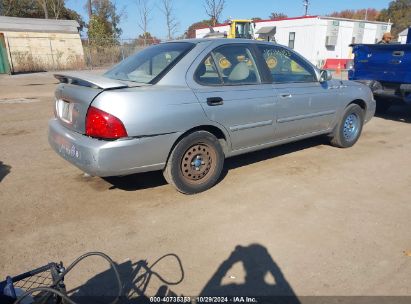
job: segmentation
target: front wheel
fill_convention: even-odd
[[[168,183],[174,186],[179,191],[185,194],[195,194],[206,190],[215,185],[222,171],[224,162],[224,154],[221,146],[217,138],[211,133],[204,131],[196,131],[181,139],[176,145],[170,155],[166,166],[163,172],[163,174]]]
[[[347,148],[353,146],[358,140],[361,134],[364,120],[364,114],[363,110],[358,104],[352,104],[347,107],[341,120],[336,127],[332,135],[331,144],[337,147],[343,148]]]

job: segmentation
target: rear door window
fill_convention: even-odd
[[[203,85],[236,85],[257,84],[261,83],[259,72],[257,68],[256,62],[252,52],[252,49],[248,46],[237,44],[227,45],[219,47],[213,51],[206,58],[197,69],[195,74],[195,78],[197,82]]]

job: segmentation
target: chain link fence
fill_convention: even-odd
[[[99,40],[83,39],[82,42],[84,52],[85,64],[85,68],[91,69],[98,68],[105,68],[117,63],[131,55],[151,45],[160,43],[161,41],[157,39],[121,39],[115,40],[109,39]]]
[[[14,73],[24,72],[47,71],[94,69],[108,68],[134,53],[139,51],[151,45],[160,43],[161,41],[157,39],[102,39],[98,40],[84,39],[79,39],[78,37],[58,36],[54,35],[32,36],[25,35],[23,36],[10,36],[6,37],[6,43],[11,70]]]

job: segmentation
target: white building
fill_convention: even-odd
[[[402,44],[406,44],[408,33],[409,29],[405,29],[405,30],[399,33],[398,42]]]
[[[80,24],[74,20],[62,20],[10,17],[0,16],[0,73],[50,70],[67,69],[78,69],[84,67],[84,55],[83,48],[79,33]]]
[[[365,43],[372,44],[378,42],[382,37],[384,33],[391,30],[391,23],[378,22],[374,21],[356,20],[330,17],[316,16],[302,16],[304,17],[289,18],[274,20],[264,20],[255,22],[255,31],[263,27],[272,26],[276,26],[276,33],[275,38],[277,43],[291,47],[317,66],[322,67],[327,61],[327,68],[334,68],[339,64],[344,68],[348,60],[353,58],[351,47],[349,45],[353,43]],[[208,27],[196,30],[196,38],[202,38],[210,31]],[[215,32],[226,32],[230,29],[228,24],[214,27]]]

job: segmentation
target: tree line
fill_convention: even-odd
[[[127,17],[125,8],[118,7],[115,0],[84,0],[84,8],[87,12],[89,17],[88,23],[85,22],[79,13],[67,7],[66,0],[0,0],[0,15],[19,17],[55,19],[63,19],[78,20],[82,30],[87,31],[88,39],[95,41],[118,41],[122,33],[120,25],[121,20]],[[159,41],[149,33],[153,14],[157,11],[164,16],[164,27],[167,39],[184,38],[195,38],[195,30],[199,28],[218,25],[221,21],[225,22],[229,20],[223,20],[222,16],[227,0],[203,0],[204,13],[208,18],[190,25],[183,35],[177,36],[180,25],[176,17],[174,4],[174,0],[133,0],[136,8],[135,21],[142,34],[137,37],[145,41]],[[329,16],[343,18],[376,21],[393,22],[392,32],[395,36],[402,30],[411,25],[411,0],[393,0],[387,8],[380,11],[372,8],[357,10],[345,10],[329,14]],[[275,20],[288,17],[283,12],[272,12],[266,19]],[[252,20],[262,20],[262,17],[253,17]],[[129,7],[128,12],[132,12]]]

